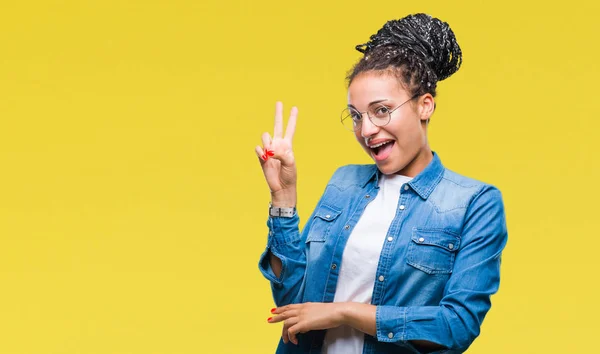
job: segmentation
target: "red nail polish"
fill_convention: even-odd
[[[274,313],[276,309],[277,308],[272,308],[271,311],[271,313]]]
[[[267,321],[269,322],[272,318],[273,317],[269,317]]]
[[[274,156],[274,151],[267,149],[266,148],[265,154],[268,156]]]

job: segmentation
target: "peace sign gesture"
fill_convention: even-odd
[[[276,107],[273,137],[267,132],[262,134],[262,141],[263,147],[257,145],[255,150],[258,157],[266,180],[272,195],[272,202],[274,206],[280,206],[293,207],[296,203],[296,189],[297,175],[295,161],[292,146],[293,135],[294,135],[298,110],[296,107],[292,107],[285,132],[285,137],[283,134],[283,103],[277,102]]]

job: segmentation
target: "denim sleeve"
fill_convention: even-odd
[[[493,186],[485,185],[470,203],[464,220],[460,250],[456,254],[453,272],[447,283],[439,306],[415,306],[409,307],[387,306],[378,306],[376,313],[377,341],[394,343],[405,346],[409,340],[424,340],[440,344],[448,348],[438,353],[460,353],[466,350],[480,333],[480,326],[487,312],[491,308],[490,296],[498,291],[500,278],[501,253],[507,241],[507,232],[504,208],[500,191]]]
[[[271,282],[271,288],[275,304],[279,307],[289,304],[300,302],[306,267],[306,250],[305,241],[317,208],[315,209],[304,226],[302,234],[299,231],[299,217],[296,212],[292,218],[278,217],[269,217],[267,224],[269,230],[267,246],[260,258],[259,263],[259,268],[264,277]],[[282,264],[282,268],[280,276],[276,277],[271,267],[269,259],[269,251],[281,260]]]
[[[267,246],[259,261],[259,268],[261,272],[271,283],[271,287],[275,304],[279,306],[297,302],[295,299],[299,293],[299,289],[303,279],[306,266],[306,259],[304,247],[299,231],[299,217],[296,212],[292,218],[276,217],[269,217],[267,223],[269,231]],[[278,278],[271,268],[269,252],[276,256],[281,260],[282,266],[281,274]]]

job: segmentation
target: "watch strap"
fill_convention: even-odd
[[[296,207],[275,207],[271,205],[269,207],[269,215],[273,217],[283,217],[290,218],[294,216],[296,211]]]

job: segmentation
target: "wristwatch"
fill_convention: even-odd
[[[280,217],[291,218],[295,215],[296,209],[295,207],[275,207],[270,204],[269,205],[269,215],[273,217]]]

